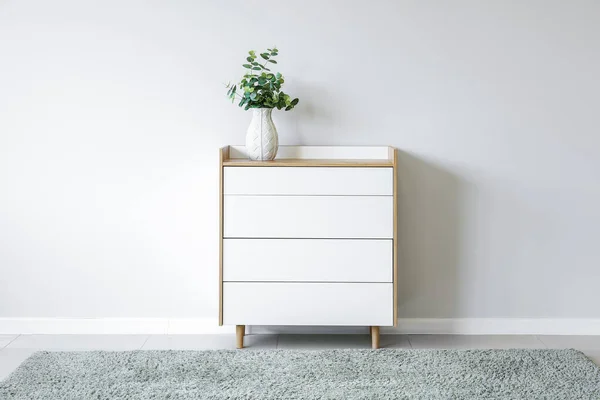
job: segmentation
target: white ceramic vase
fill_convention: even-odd
[[[246,140],[246,152],[250,160],[273,160],[276,156],[278,149],[278,134],[272,119],[272,108],[254,108],[251,122],[247,131]]]

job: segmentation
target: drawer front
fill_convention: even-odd
[[[328,239],[225,239],[223,243],[223,281],[250,282],[254,281],[305,282],[392,282],[392,240],[350,240]]]
[[[391,239],[393,235],[393,196],[224,196],[224,238],[370,238]]]
[[[224,195],[393,195],[393,168],[323,167],[286,167],[278,168],[244,167],[224,167]]]
[[[223,287],[223,312],[224,324],[247,325],[300,325],[389,326],[393,325],[393,283],[256,283],[224,282]]]

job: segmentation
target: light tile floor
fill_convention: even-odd
[[[113,350],[117,351],[141,349],[148,350],[175,349],[173,350],[230,349],[235,348],[235,335],[0,335],[0,380],[8,376],[19,364],[36,351],[42,350],[57,351]],[[511,348],[574,348],[582,351],[600,366],[600,336],[574,336],[480,335],[381,335],[381,344],[382,348],[414,348],[421,349],[430,348],[445,349],[492,348],[496,349]],[[370,348],[370,337],[366,335],[247,335],[244,342],[248,349],[320,349],[343,348]]]
[[[4,348],[8,345],[18,337],[18,335],[0,335],[0,350]]]

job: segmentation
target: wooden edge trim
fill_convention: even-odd
[[[229,157],[229,145],[219,149],[219,291],[219,326],[223,326],[223,230],[224,222],[223,218],[224,198],[223,194],[224,190],[223,172],[223,167],[224,161]]]
[[[393,324],[395,328],[398,323],[398,250],[399,246],[398,239],[398,149],[390,147],[390,152],[393,156],[393,231],[393,296],[394,300],[393,309]]]

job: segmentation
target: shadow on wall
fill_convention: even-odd
[[[399,286],[399,318],[448,318],[460,316],[459,292],[460,288],[461,236],[461,193],[462,185],[458,177],[435,163],[399,150],[398,158],[399,200],[398,226],[399,232],[399,266],[398,270]]]

